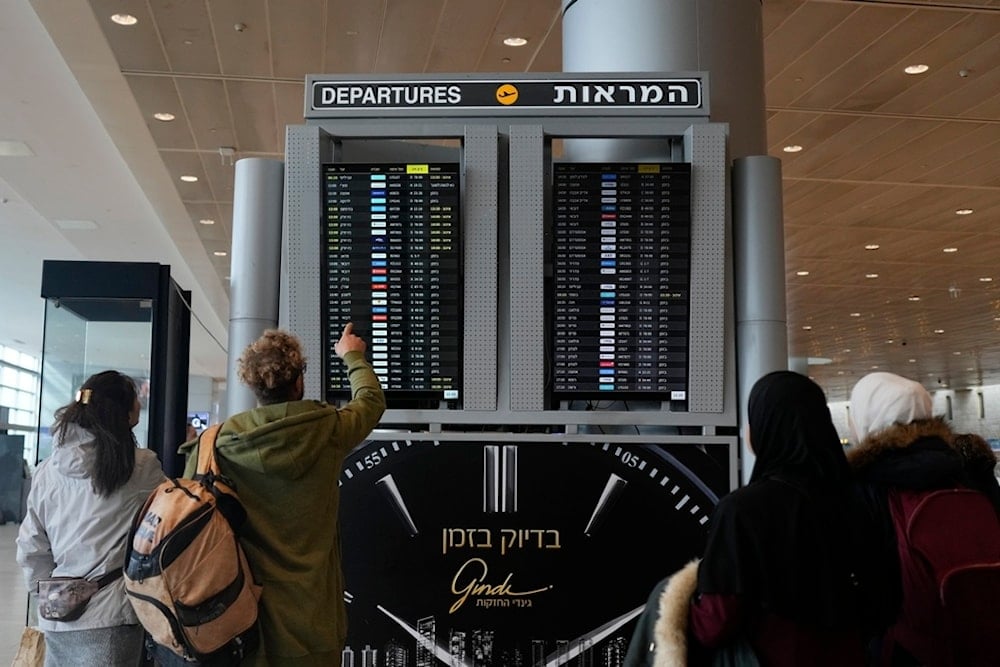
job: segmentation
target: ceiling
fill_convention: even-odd
[[[0,96],[0,139],[25,141],[34,157],[0,157],[1,276],[0,309],[6,317],[0,342],[30,351],[40,349],[41,309],[38,291],[41,258],[155,261],[170,264],[177,283],[193,292],[193,307],[208,332],[193,324],[192,371],[224,378],[228,256],[231,234],[233,158],[283,156],[284,126],[302,123],[304,76],[311,73],[540,72],[561,70],[560,1],[550,0],[8,0],[0,4],[0,86],[9,93]],[[789,356],[830,360],[808,370],[834,400],[843,400],[858,377],[876,367],[915,377],[932,389],[1000,384],[1000,0],[763,0],[768,151],[783,160]],[[115,13],[133,14],[139,22],[126,28],[108,20]],[[528,45],[512,49],[501,42],[507,36],[527,37]],[[902,70],[913,63],[930,66],[925,74],[909,75]],[[91,220],[97,229],[78,229],[66,220]],[[171,123],[154,120],[154,112],[174,113]],[[197,183],[180,182],[180,175],[196,175]]]

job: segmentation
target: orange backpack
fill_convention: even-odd
[[[261,588],[255,582],[238,537],[239,530],[246,518],[246,513],[230,483],[221,474],[214,455],[214,443],[221,425],[214,425],[203,432],[199,439],[198,464],[194,479],[175,478],[161,483],[151,494],[134,519],[128,536],[124,575],[125,590],[138,618],[152,640],[146,644],[160,664],[180,663],[191,665],[210,660],[225,662],[228,654],[235,663],[255,647],[258,640],[256,622]]]

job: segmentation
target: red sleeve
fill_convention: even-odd
[[[720,594],[702,594],[693,601],[690,608],[690,630],[697,641],[706,647],[713,648],[726,644],[735,638],[743,627],[744,619],[744,605],[738,595]]]

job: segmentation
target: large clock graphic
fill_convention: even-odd
[[[349,630],[343,661],[346,667],[432,667],[441,663],[461,667],[500,666],[553,667],[568,663],[589,667],[621,665],[636,620],[655,584],[702,551],[712,508],[729,487],[728,445],[642,444],[627,440],[546,441],[536,435],[534,440],[379,439],[366,441],[347,458],[342,475],[340,517]]]

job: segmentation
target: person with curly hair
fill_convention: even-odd
[[[132,430],[139,421],[140,405],[133,379],[112,369],[89,377],[84,383],[75,400],[57,410],[52,431],[54,442],[52,454],[38,466],[28,498],[28,511],[20,527],[17,542],[17,560],[23,571],[29,590],[35,593],[38,580],[54,577],[77,577],[108,582],[92,597],[80,617],[71,621],[39,619],[39,627],[45,634],[46,666],[94,665],[139,666],[143,655],[143,631],[125,594],[122,579],[105,576],[121,573],[125,555],[125,538],[133,518],[151,491],[166,478],[154,451],[138,448]]]
[[[385,398],[376,375],[363,356],[367,346],[348,323],[333,350],[346,363],[353,399],[342,408],[304,398],[304,375],[307,365],[299,340],[287,331],[268,330],[245,350],[237,363],[240,380],[254,391],[259,407],[229,417],[222,425],[216,444],[216,456],[222,474],[232,481],[248,515],[240,538],[257,582],[263,586],[259,612],[261,646],[242,663],[252,665],[326,666],[339,663],[347,629],[338,526],[339,492],[338,481],[346,454],[367,437],[385,411]],[[193,476],[197,460],[197,441],[186,443],[180,450],[188,455],[187,476]]]

